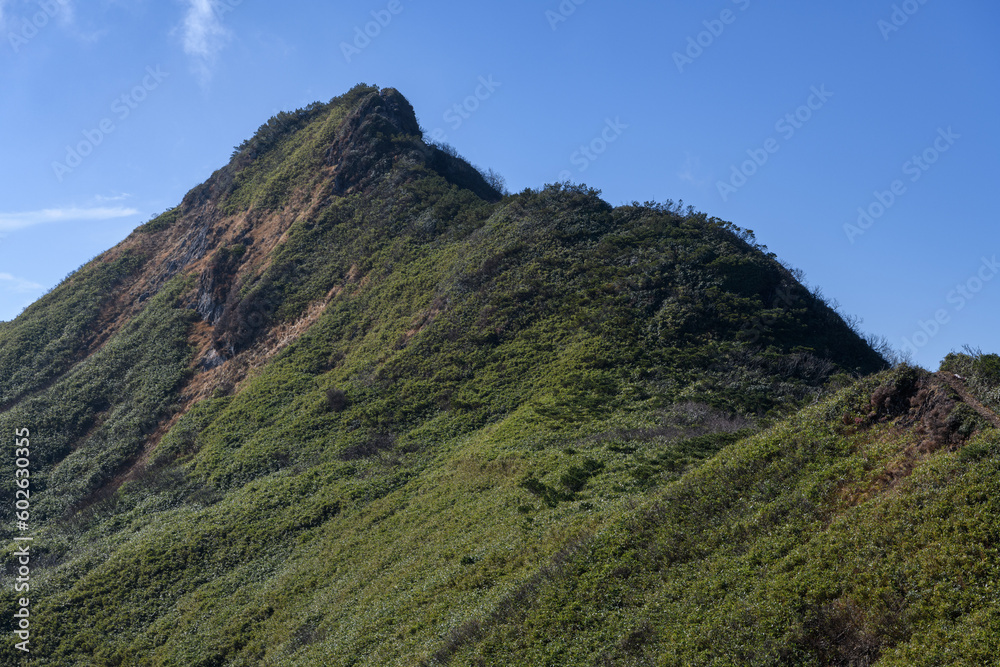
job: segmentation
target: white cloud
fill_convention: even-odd
[[[44,289],[42,285],[20,278],[14,276],[8,273],[0,273],[0,289],[7,292],[24,293],[38,291]]]
[[[37,211],[17,213],[0,213],[0,232],[7,232],[31,227],[42,224],[58,222],[92,222],[123,218],[138,214],[138,210],[132,208],[118,207],[72,208],[48,209]]]
[[[131,197],[131,195],[127,193],[122,193],[118,194],[109,196],[97,195],[94,199],[99,203],[105,203],[109,202],[122,201],[127,199]]]
[[[211,70],[217,55],[231,39],[231,33],[222,24],[214,8],[215,0],[187,0],[189,5],[183,27],[184,52],[193,59],[193,66],[202,85],[206,85],[211,77]]]
[[[708,183],[708,179],[702,178],[698,178],[697,174],[701,171],[701,163],[700,158],[687,153],[685,162],[681,169],[677,174],[680,180],[690,183],[698,187],[701,187]]]

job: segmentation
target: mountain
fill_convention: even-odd
[[[561,184],[514,194],[446,147],[426,143],[410,103],[396,90],[359,85],[340,98],[274,117],[234,151],[231,161],[166,212],[75,272],[0,331],[0,432],[23,434],[30,456],[0,460],[3,479],[30,471],[30,518],[19,527],[14,486],[2,489],[5,573],[18,574],[20,537],[30,536],[30,601],[5,595],[0,614],[12,632],[30,607],[29,649],[35,665],[834,664],[906,664],[996,648],[994,470],[999,379],[992,355],[953,355],[939,374],[889,364],[848,322],[744,229],[670,202],[610,206],[588,187]],[[12,641],[0,645],[4,664],[19,664],[24,655]]]

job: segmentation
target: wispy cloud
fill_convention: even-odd
[[[96,195],[95,200],[99,203],[104,204],[102,203],[121,201],[128,199],[132,196],[127,193],[121,193],[109,196]]]
[[[680,180],[687,182],[699,187],[703,186],[708,183],[708,179],[700,179],[696,176],[701,170],[701,163],[700,158],[687,153],[685,162],[681,169],[677,174]]]
[[[214,8],[215,0],[187,0],[189,5],[183,27],[184,52],[192,58],[194,69],[202,85],[207,85],[211,77],[212,69],[217,55],[231,39],[231,33],[222,24]]]
[[[0,232],[8,232],[27,228],[42,224],[62,222],[96,222],[127,217],[138,214],[138,210],[133,208],[117,207],[72,208],[48,209],[37,211],[17,213],[0,213]]]
[[[73,25],[75,20],[75,8],[72,0],[56,0],[56,10],[59,21],[64,27]]]
[[[45,289],[42,285],[20,278],[14,276],[8,273],[0,273],[0,289],[6,292],[23,293],[28,293]]]

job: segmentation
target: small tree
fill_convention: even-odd
[[[489,185],[499,194],[505,196],[510,194],[506,186],[506,183],[504,177],[490,167],[483,175],[484,178]]]

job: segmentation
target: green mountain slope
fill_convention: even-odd
[[[934,403],[920,391],[947,393],[947,385],[908,369],[854,383],[888,365],[849,325],[742,229],[673,204],[611,207],[588,188],[563,185],[509,195],[453,153],[424,143],[410,104],[394,90],[359,86],[340,98],[272,119],[234,152],[232,161],[170,210],[76,273],[14,321],[0,325],[0,431],[31,430],[32,665],[293,665],[534,664],[731,664],[829,663],[860,642],[871,657],[920,645],[921,632],[938,632],[938,647],[953,643],[937,619],[987,612],[930,595],[927,608],[888,623],[873,600],[823,569],[853,543],[867,539],[883,498],[920,499],[919,479],[946,464],[987,473],[996,432],[956,393]],[[988,360],[959,356],[950,360],[985,406],[996,407]],[[836,625],[858,608],[874,619],[842,643]],[[13,489],[0,497],[4,545],[13,545]],[[910,467],[885,489],[877,474],[898,459]],[[916,545],[886,528],[884,554]],[[10,643],[0,644],[0,660],[15,665],[23,657]],[[13,629],[14,594],[0,603],[0,618]],[[795,581],[781,567],[805,562],[813,573]],[[755,617],[739,605],[747,601],[771,605]],[[0,475],[13,480],[15,461],[0,460]],[[5,546],[6,573],[15,572],[14,546]],[[965,521],[985,530],[989,508]],[[711,639],[720,632],[747,654]],[[985,575],[966,584],[980,596]]]
[[[870,378],[772,428],[727,449],[552,566],[545,577],[526,594],[527,602],[468,622],[453,634],[438,656],[451,664],[857,665],[994,665],[1000,644],[998,512],[1000,434],[939,379],[906,367]]]

